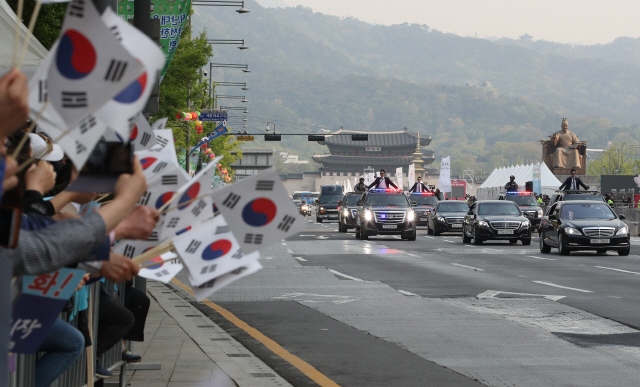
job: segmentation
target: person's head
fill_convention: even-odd
[[[362,177],[359,179],[360,183],[364,183],[364,180],[366,180]]]
[[[513,175],[510,176],[510,181],[514,181],[515,180],[515,176]]]
[[[384,177],[385,176],[385,172],[384,169],[381,169],[380,172],[380,177]]]
[[[422,182],[422,178],[420,177],[417,178],[418,183],[421,183]]]
[[[563,132],[564,132],[568,131],[569,123],[568,125],[568,120],[565,118],[562,119],[561,127]]]
[[[575,177],[577,173],[575,169],[572,169],[571,172],[571,176],[574,177]]]

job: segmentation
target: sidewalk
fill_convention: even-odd
[[[162,284],[149,282],[147,291],[151,301],[150,310],[145,329],[145,341],[141,343],[134,343],[134,353],[142,356],[142,363],[161,363],[161,370],[127,370],[127,383],[132,386],[157,387],[200,387],[273,386],[284,387],[290,385],[250,352],[227,334],[177,293]],[[106,382],[116,382],[116,375]]]

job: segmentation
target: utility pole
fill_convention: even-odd
[[[190,156],[189,152],[190,148],[190,128],[187,122],[186,143],[186,161],[185,159],[186,165],[186,171],[188,175],[190,171]],[[187,99],[187,111],[191,111],[191,106],[190,91],[191,89],[189,84],[187,90],[188,94]]]

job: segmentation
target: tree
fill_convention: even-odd
[[[634,175],[640,173],[640,159],[638,159],[637,150],[636,148],[624,142],[620,144],[616,143],[610,147],[596,160],[589,162],[588,171],[589,175]]]
[[[57,38],[58,38],[68,3],[54,3],[52,4],[43,4],[39,13],[37,21],[34,28],[33,35],[48,51]],[[24,1],[23,10],[23,22],[28,25],[35,6],[36,1]],[[7,2],[12,9],[16,12],[18,0],[8,0]]]

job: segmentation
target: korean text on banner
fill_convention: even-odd
[[[402,189],[403,187],[403,174],[402,167],[398,167],[397,169],[396,167],[396,173],[397,183],[398,187]]]
[[[160,78],[164,77],[175,54],[190,9],[191,0],[181,1],[177,2],[173,0],[156,0],[151,3],[151,18],[160,20],[160,43],[165,56],[165,63],[160,73]],[[118,1],[118,15],[125,20],[133,19],[134,11],[133,1]]]
[[[536,194],[541,194],[541,165],[542,164],[538,163],[533,165],[533,174],[532,178],[533,186],[533,192],[538,193]]]
[[[439,183],[439,188],[441,192],[452,192],[451,186],[450,171],[450,156],[446,156],[448,157],[442,159],[440,172]]]
[[[411,185],[416,181],[415,170],[415,164],[411,164],[409,165],[408,174],[408,184]]]

